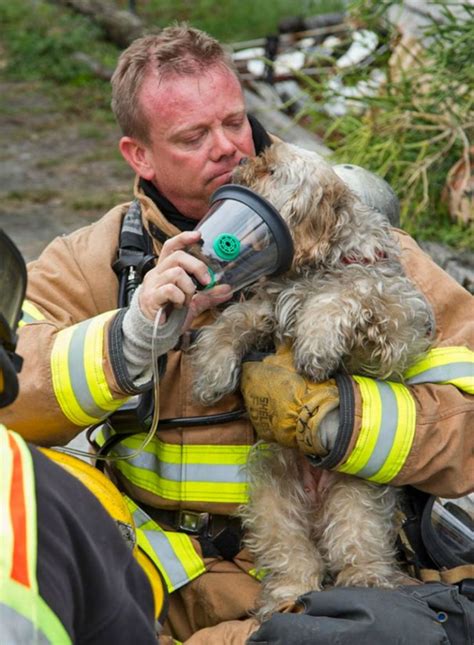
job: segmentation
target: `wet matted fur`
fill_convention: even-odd
[[[213,324],[203,329],[192,349],[195,379],[194,394],[203,404],[211,404],[238,387],[242,359],[248,352],[268,345],[269,339],[292,344],[297,372],[316,382],[324,381],[340,369],[356,374],[399,381],[408,366],[428,349],[434,324],[430,306],[404,273],[400,263],[400,250],[384,215],[362,204],[321,156],[289,144],[277,143],[235,170],[233,180],[257,192],[274,204],[288,225],[296,248],[291,270],[280,278],[268,280],[249,299],[229,306]],[[397,490],[334,472],[325,475],[314,496],[307,494],[308,462],[298,451],[273,445],[268,450],[255,449],[249,461],[250,500],[241,513],[247,532],[246,543],[255,556],[257,567],[266,571],[258,614],[262,619],[306,591],[322,588],[324,584],[375,586],[393,586],[401,579],[394,555]]]

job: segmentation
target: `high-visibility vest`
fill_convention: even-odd
[[[57,616],[40,596],[36,577],[37,543],[38,536],[37,529],[35,479],[31,454],[24,440],[17,434],[0,425],[0,604],[0,642],[10,645],[42,644],[67,645],[71,643],[71,639]]]

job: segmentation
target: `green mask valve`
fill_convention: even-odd
[[[203,290],[207,290],[210,289],[215,286],[216,282],[216,278],[215,273],[211,267],[208,267],[208,272],[210,276],[211,280],[209,284],[208,284],[203,287]]]
[[[282,274],[291,268],[293,256],[293,242],[287,225],[274,206],[261,196],[246,187],[234,184],[223,184],[211,197],[209,210],[195,228],[202,234],[196,256],[208,266],[211,282],[207,289],[214,285],[227,285],[234,293],[256,282],[262,277]]]
[[[213,248],[218,258],[224,261],[230,261],[235,259],[239,256],[240,250],[240,240],[235,235],[227,233],[222,233],[216,237],[213,243]]]

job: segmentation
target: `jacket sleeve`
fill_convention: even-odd
[[[316,460],[319,466],[358,476],[376,482],[399,486],[409,484],[429,493],[447,497],[461,496],[474,490],[474,302],[472,296],[441,269],[423,252],[409,236],[399,232],[405,271],[431,304],[435,316],[436,332],[434,342],[429,352],[408,370],[403,383],[384,382],[364,377],[339,375],[337,379],[340,392],[340,425],[334,448],[324,460]]]
[[[116,276],[110,268],[117,248],[107,239],[111,237],[110,225],[100,220],[98,224],[54,240],[37,260],[29,265],[27,294],[19,330],[17,351],[23,358],[23,365],[20,375],[20,394],[16,402],[2,411],[3,421],[33,443],[44,445],[60,445],[69,441],[82,429],[101,420],[118,408],[135,392],[127,375],[119,340],[123,311],[116,309],[118,286]]]

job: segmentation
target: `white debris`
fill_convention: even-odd
[[[347,51],[336,62],[336,66],[341,69],[355,65],[366,59],[370,54],[374,52],[377,47],[379,40],[377,34],[368,30],[361,30],[353,33],[353,42]]]
[[[237,61],[238,60],[245,60],[252,59],[265,56],[265,51],[264,47],[254,47],[252,48],[243,49],[232,54],[233,59]]]
[[[277,56],[275,60],[275,67],[274,72],[276,76],[286,74],[294,70],[299,70],[304,67],[306,56],[303,51],[291,51]]]
[[[333,35],[326,37],[321,44],[321,50],[325,53],[329,55],[333,53],[335,49],[341,45],[342,41],[340,37]]]
[[[324,110],[330,117],[338,117],[343,115],[350,111],[361,114],[366,107],[362,99],[368,97],[376,95],[379,88],[386,80],[386,75],[384,71],[375,68],[370,74],[369,80],[362,80],[352,86],[345,86],[340,76],[336,76],[328,80],[328,87],[333,96],[324,105]]]
[[[304,67],[306,56],[303,51],[289,51],[277,56],[273,63],[273,72],[275,76],[280,76],[289,74],[294,71],[302,69]],[[264,75],[266,68],[266,63],[263,52],[262,57],[249,60],[247,64],[247,70],[256,77],[260,77]]]

